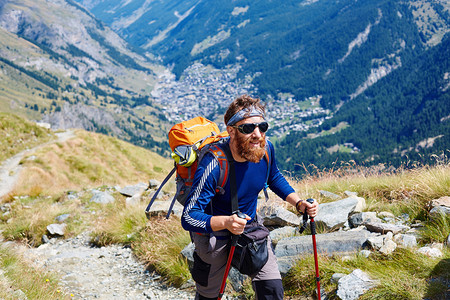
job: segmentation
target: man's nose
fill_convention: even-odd
[[[258,137],[258,138],[262,136],[262,134],[259,128],[259,126],[256,126],[256,127],[252,134],[253,135],[256,137]]]

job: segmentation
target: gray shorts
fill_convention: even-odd
[[[200,264],[204,263],[202,267],[201,265],[196,268],[202,270],[201,272],[197,272],[196,281],[197,292],[205,297],[214,298],[218,296],[223,277],[225,272],[229,249],[228,244],[230,243],[230,239],[219,236],[216,240],[211,241],[209,235],[201,235],[193,233],[192,238],[195,245],[195,255],[198,256],[197,260],[194,264]],[[278,270],[277,261],[272,249],[270,237],[268,237],[268,249],[269,257],[267,262],[263,267],[256,275],[252,276],[253,281],[281,279],[281,276]],[[201,262],[197,261],[200,257]]]

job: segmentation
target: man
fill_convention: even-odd
[[[245,95],[233,101],[226,112],[224,118],[230,138],[228,142],[235,165],[239,211],[245,214],[246,219],[239,218],[236,214],[232,215],[231,202],[230,180],[225,184],[224,193],[215,193],[220,174],[220,168],[217,161],[211,153],[207,153],[198,166],[191,191],[186,201],[182,217],[182,224],[184,229],[192,232],[191,236],[195,245],[194,260],[194,266],[191,272],[196,283],[197,293],[196,299],[217,299],[227,263],[230,235],[230,231],[234,236],[242,233],[248,223],[259,222],[256,212],[258,195],[263,188],[267,180],[269,186],[278,196],[296,207],[301,214],[305,212],[313,218],[317,213],[318,205],[317,200],[312,204],[301,200],[279,171],[275,162],[274,147],[265,137],[265,133],[268,129],[268,124],[265,118],[265,106],[258,100]],[[255,274],[251,275],[253,286],[258,300],[265,299],[283,299],[283,287],[275,256],[272,250],[269,246],[269,257],[267,262],[260,271]],[[264,157],[267,143],[271,154],[270,167]]]

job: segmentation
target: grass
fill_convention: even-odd
[[[5,160],[24,150],[41,144],[50,140],[54,135],[48,130],[38,126],[34,123],[33,123],[15,115],[0,112],[0,162]]]
[[[437,216],[430,218],[430,220],[426,222],[424,229],[421,232],[421,238],[422,242],[427,243],[444,243],[450,234],[450,215],[446,215],[440,212]]]
[[[345,260],[337,256],[330,257],[324,256],[319,256],[320,283],[330,299],[339,299],[336,295],[337,285],[331,281],[331,276],[336,273],[350,274],[354,269],[360,269],[368,274],[373,279],[378,281],[378,286],[365,293],[360,299],[423,299],[427,297],[431,299],[444,299],[438,297],[445,297],[446,287],[441,280],[450,280],[450,252],[445,250],[444,259],[432,259],[404,248],[398,248],[390,257],[377,253],[372,253],[369,258],[359,255],[355,255]],[[286,290],[286,295],[290,296],[299,295],[312,295],[316,290],[314,261],[313,256],[309,255],[300,260],[283,280]]]
[[[19,295],[24,295],[28,299],[69,299],[71,298],[58,288],[58,279],[52,274],[33,267],[24,257],[15,250],[6,246],[2,246],[0,249],[0,270],[2,271],[0,275],[0,299],[24,299]]]
[[[67,224],[66,231],[66,238],[76,235],[85,229],[88,223],[87,217],[84,217],[80,208],[80,202],[76,201],[71,201],[63,202],[64,196],[59,199],[55,199],[47,197],[20,197],[11,203],[11,213],[1,218],[4,223],[0,226],[4,238],[8,240],[14,240],[22,242],[32,246],[36,247],[42,244],[42,236],[47,233],[47,226],[54,223],[58,223],[55,219],[58,215],[68,214],[71,216],[64,222]]]
[[[165,277],[168,282],[180,286],[190,278],[190,275],[187,261],[180,253],[190,241],[189,234],[181,228],[180,221],[177,217],[172,217],[167,220],[162,217],[155,217],[148,223],[144,229],[140,231],[138,239],[132,243],[133,247],[137,256],[148,263],[149,268],[154,270],[158,273]]]
[[[10,197],[14,196],[29,195],[35,196],[44,195],[58,196],[67,190],[81,190],[106,185],[113,186],[117,185],[122,186],[139,182],[147,182],[150,178],[162,180],[172,166],[171,161],[144,149],[108,136],[78,130],[75,137],[61,143],[50,144],[40,148],[35,152],[25,157],[21,162],[24,168]]]
[[[314,170],[305,179],[291,183],[303,199],[311,197],[318,199],[321,204],[331,200],[322,196],[319,191],[324,190],[346,197],[344,191],[351,191],[366,199],[368,211],[391,211],[396,215],[407,213],[413,218],[426,219],[426,208],[429,201],[448,195],[450,188],[450,164],[446,161],[440,161],[434,166],[420,166],[410,169],[403,168],[391,171],[386,171],[381,168],[364,168],[349,164],[336,169],[328,170]]]

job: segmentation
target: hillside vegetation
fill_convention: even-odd
[[[68,190],[79,190],[106,185],[110,186],[131,184],[141,182],[146,182],[150,179],[162,180],[171,168],[172,162],[152,152],[115,138],[82,130],[75,130],[74,137],[62,142],[56,141],[43,146],[34,151],[28,152],[21,162],[22,172],[11,195],[30,195],[34,196],[45,195],[57,195]],[[53,136],[51,132],[21,118],[10,114],[1,114],[0,124],[2,132],[2,154],[3,160],[22,150],[31,148],[49,140]]]
[[[52,139],[55,136],[50,131],[36,125],[35,123],[11,114],[0,112],[0,162],[1,162],[28,148],[34,147]]]
[[[167,282],[180,286],[190,278],[187,261],[179,253],[190,241],[188,233],[182,229],[178,217],[172,216],[167,222],[157,215],[149,221],[145,218],[144,209],[150,197],[150,192],[145,192],[138,205],[128,205],[125,197],[112,186],[131,184],[153,178],[161,179],[170,167],[171,162],[149,151],[106,136],[77,130],[74,137],[64,142],[45,145],[23,160],[24,169],[20,184],[10,196],[3,199],[2,208],[9,207],[8,213],[2,213],[0,227],[4,239],[21,241],[33,246],[40,245],[47,226],[59,215],[68,214],[65,237],[72,237],[86,230],[90,230],[93,244],[100,246],[117,243],[131,246],[135,254],[153,270],[161,274]],[[398,216],[407,212],[412,222],[421,222],[424,226],[419,241],[420,245],[431,243],[444,243],[450,233],[450,220],[448,216],[432,219],[428,215],[428,204],[430,200],[448,195],[450,188],[450,163],[444,156],[435,166],[418,165],[414,168],[385,173],[352,165],[332,171],[322,171],[298,181],[289,179],[301,197],[316,197],[321,203],[328,201],[319,192],[325,190],[342,196],[346,190],[356,192],[367,200],[369,211],[388,211]],[[444,247],[442,259],[430,258],[408,249],[399,248],[391,255],[372,255],[368,258],[358,255],[350,256],[345,258],[320,256],[321,284],[332,297],[337,287],[330,278],[333,273],[348,273],[359,267],[381,283],[378,287],[369,291],[363,299],[441,299],[447,289],[441,280],[448,280],[450,251]],[[0,263],[7,264],[9,272],[0,281],[0,286],[18,287],[28,295],[39,294],[28,299],[37,299],[47,292],[52,299],[57,293],[57,279],[52,280],[52,287],[35,290],[37,286],[44,286],[43,277],[38,275],[40,270],[30,270],[30,279],[23,283],[20,271],[28,268],[26,261],[18,256],[6,261],[7,249],[0,254]],[[284,280],[286,294],[293,297],[313,295],[315,289],[313,260],[312,255],[305,255]],[[115,198],[114,202],[106,204],[95,203],[90,200],[94,193],[92,188],[109,192]],[[247,297],[252,298],[251,289],[246,285],[243,290]],[[174,185],[167,187],[173,193]],[[395,281],[391,276],[394,271],[396,275]]]

